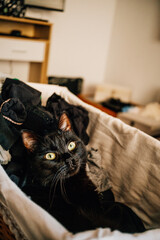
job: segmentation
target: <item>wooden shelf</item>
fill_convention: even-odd
[[[21,23],[31,24],[42,25],[48,26],[52,26],[52,23],[48,23],[50,22],[36,20],[24,18],[18,18],[10,16],[8,16],[0,15],[0,19],[5,21],[9,21]]]
[[[39,41],[45,41],[46,43],[50,41],[46,39],[34,38],[36,37],[31,37],[19,36],[21,37],[17,36],[5,35],[1,35],[0,33],[0,38],[16,39],[19,40],[17,39],[24,40]]]
[[[47,76],[47,71],[49,52],[51,38],[52,24],[52,23],[41,21],[29,19],[21,18],[17,18],[9,16],[4,16],[0,15],[0,33],[4,34],[5,35],[0,35],[0,39],[5,41],[3,43],[3,48],[5,48],[5,43],[6,39],[10,40],[12,45],[12,41],[13,39],[13,45],[17,43],[16,42],[15,40],[19,41],[20,40],[26,42],[24,41],[37,42],[44,42],[45,46],[45,49],[43,61],[38,61],[36,62],[31,60],[30,63],[30,69],[28,82],[29,81],[33,82],[48,83]],[[21,35],[22,36],[15,36],[11,35],[12,30],[16,30],[20,31]],[[2,61],[7,59],[5,59],[1,56],[0,60]],[[33,50],[33,55],[34,53],[34,48]],[[9,61],[12,59],[8,59]]]

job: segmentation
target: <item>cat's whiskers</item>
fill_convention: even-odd
[[[63,197],[68,204],[72,204],[71,203],[68,198],[66,191],[66,189],[64,183],[64,178],[61,178],[60,181],[61,192]]]
[[[50,201],[49,199],[50,205],[51,208],[52,206],[55,194],[56,187],[58,182],[60,178],[57,173],[53,178],[50,188],[49,197]]]
[[[62,166],[56,173],[52,178],[51,183],[49,195],[50,203],[50,207],[52,206],[53,202],[56,189],[57,185],[59,181],[60,180],[64,177],[61,176],[65,174],[62,174],[66,171],[66,167],[64,166]]]

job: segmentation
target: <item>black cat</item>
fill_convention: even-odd
[[[141,221],[131,209],[121,203],[115,202],[112,192],[109,190],[105,192],[103,202],[101,196],[96,190],[96,188],[89,178],[86,173],[86,168],[87,154],[86,149],[82,141],[72,131],[70,122],[66,114],[63,113],[59,121],[59,130],[49,134],[43,138],[27,130],[22,130],[22,139],[25,147],[28,151],[29,155],[27,157],[28,164],[27,175],[27,183],[23,190],[26,194],[31,196],[32,200],[39,204],[58,220],[69,230],[74,233],[99,227],[109,227],[113,230],[117,229],[123,232],[128,232],[132,233],[137,232],[141,232],[145,230]]]

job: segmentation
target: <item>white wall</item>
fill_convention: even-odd
[[[160,95],[160,29],[159,25],[160,21],[160,0],[67,0],[64,13],[40,10],[33,16],[38,18],[42,17],[48,19],[54,23],[50,53],[50,58],[48,70],[48,75],[52,75],[74,77],[84,77],[84,92],[93,92],[95,84],[104,83],[112,83],[131,88],[133,93],[132,101],[142,103],[147,103],[156,99],[157,91]]]
[[[117,3],[115,16],[114,23],[112,30],[112,35],[110,44],[109,51],[108,59],[106,67],[105,82],[113,83],[117,84],[131,87],[133,94],[133,101],[141,103],[147,103],[155,100],[158,92],[160,93],[160,0],[118,0]]]
[[[107,56],[109,43],[110,39],[115,7],[116,0],[66,0],[65,10],[63,13],[55,12],[50,13],[49,19],[54,23],[49,65],[48,71],[48,75],[52,75],[74,77],[79,77],[79,76],[84,78],[84,91],[91,91],[93,86],[98,83],[103,82],[105,73]]]

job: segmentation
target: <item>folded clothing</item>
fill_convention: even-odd
[[[2,89],[2,98],[4,101],[10,98],[17,98],[26,106],[27,104],[32,105],[37,105],[41,104],[41,92],[33,88],[21,81],[17,79],[6,78],[6,79],[3,84]]]

